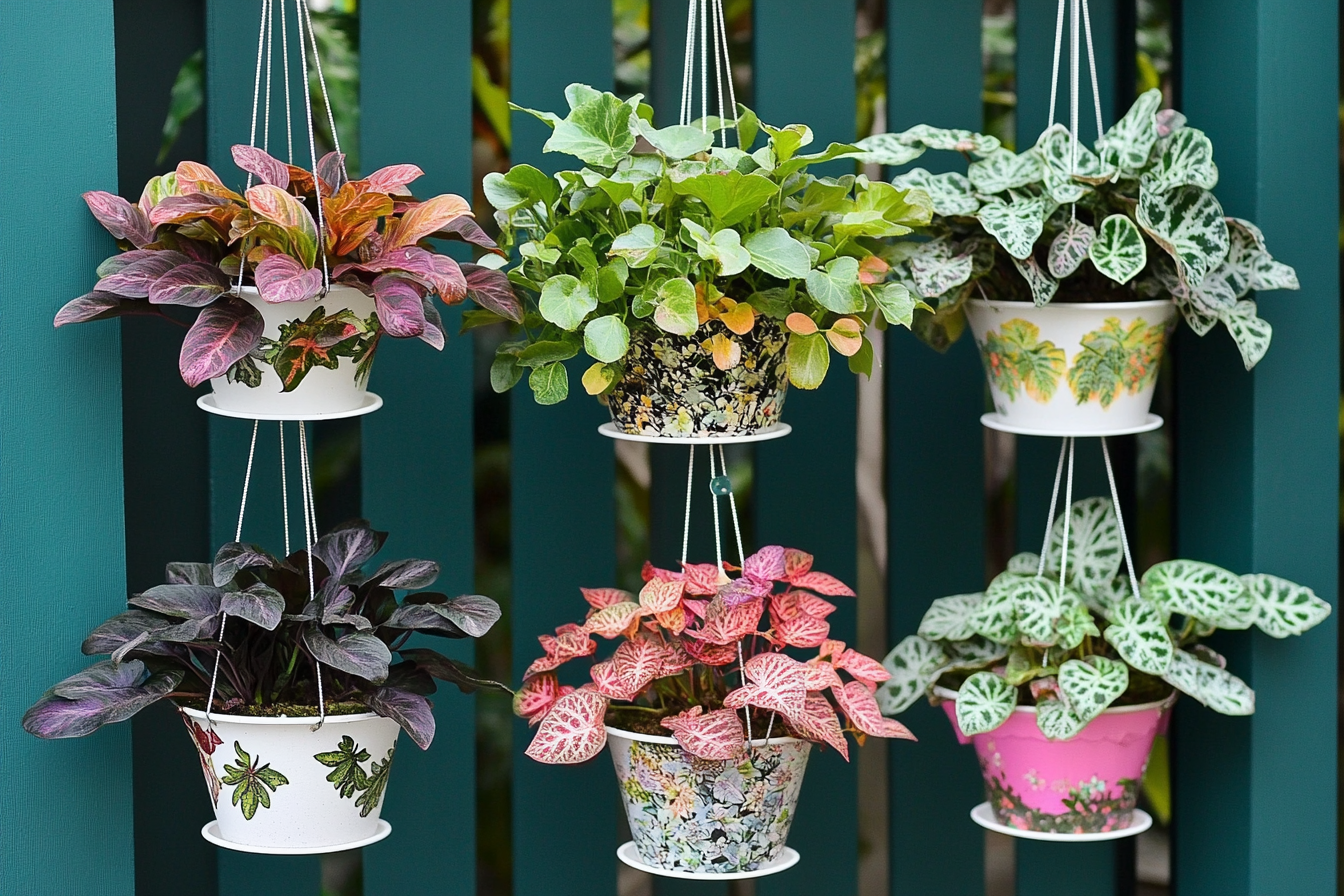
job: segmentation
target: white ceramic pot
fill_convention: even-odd
[[[394,721],[371,713],[329,716],[319,730],[312,730],[317,718],[260,718],[213,713],[209,722],[202,711],[179,707],[196,747],[222,839],[243,846],[274,849],[322,851],[371,839],[377,831],[383,799],[400,726]]]
[[[262,378],[260,385],[253,387],[240,382],[230,382],[223,376],[211,379],[215,405],[221,410],[245,415],[282,416],[294,419],[344,413],[362,408],[367,400],[367,383],[356,383],[356,363],[351,358],[341,358],[337,369],[314,366],[293,391],[286,393],[280,378],[270,364],[258,363]],[[295,320],[304,320],[320,305],[329,315],[347,307],[363,320],[374,312],[374,300],[353,287],[333,284],[326,297],[294,302],[273,304],[263,301],[254,287],[243,287],[240,296],[260,311],[265,323],[264,338],[279,339],[281,326]]]
[[[712,875],[755,871],[778,857],[786,844],[811,747],[809,742],[787,737],[753,740],[739,760],[717,761],[700,759],[687,754],[674,738],[641,734],[607,727],[608,741],[636,850],[644,864],[665,870]]]
[[[1162,358],[1177,310],[1171,300],[1112,303],[1050,303],[1039,308],[1031,303],[974,299],[967,302],[967,314],[986,372],[999,421],[1011,430],[1050,435],[1102,435],[1142,429],[1146,423]]]

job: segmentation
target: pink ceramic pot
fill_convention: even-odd
[[[1070,834],[1095,833],[1127,828],[1131,823],[1141,781],[1155,736],[1165,732],[1174,695],[1164,701],[1107,709],[1069,741],[1049,741],[1037,726],[1035,707],[1019,705],[1003,725],[988,733],[966,737],[956,724],[955,692],[937,687],[934,694],[944,700],[943,706],[961,743],[975,745],[985,783],[987,799],[999,823],[1025,830]]]

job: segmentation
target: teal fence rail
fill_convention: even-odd
[[[194,760],[167,710],[77,741],[42,743],[22,733],[17,718],[47,685],[80,667],[79,640],[170,560],[203,557],[232,531],[250,427],[199,413],[173,373],[174,338],[138,320],[53,332],[50,319],[63,300],[82,292],[111,245],[78,200],[86,188],[136,190],[151,171],[163,94],[185,56],[205,46],[205,117],[188,122],[175,151],[231,172],[227,146],[246,136],[258,4],[253,0],[33,0],[0,7],[0,303],[0,580],[6,584],[0,746],[8,781],[0,793],[0,894],[45,896],[318,894],[321,862],[214,851],[197,834],[208,815]],[[1255,219],[1304,287],[1261,306],[1275,330],[1274,351],[1248,375],[1229,340],[1179,340],[1166,416],[1174,447],[1173,550],[1243,570],[1275,570],[1335,601],[1338,572],[1338,7],[1324,0],[1188,0],[1178,4],[1176,103],[1215,140],[1227,213]],[[454,337],[441,357],[416,344],[381,351],[375,386],[388,404],[358,425],[362,476],[345,503],[394,533],[394,552],[440,560],[448,587],[471,590],[475,573],[474,424],[510,431],[512,599],[508,633],[515,680],[535,652],[535,636],[572,616],[575,587],[614,581],[617,534],[613,445],[594,432],[605,412],[582,396],[548,409],[514,395],[506,419],[474,420],[474,341]],[[1337,892],[1336,626],[1333,619],[1299,640],[1236,632],[1220,645],[1259,693],[1256,716],[1232,720],[1183,703],[1172,734],[1172,890],[1182,896],[1323,896]],[[516,896],[616,894],[620,821],[608,767],[554,768],[525,760],[526,726],[514,723],[511,786],[490,793],[510,806],[478,805],[476,702],[445,693],[436,705],[439,735],[430,753],[405,750],[385,813],[397,835],[363,852],[364,894],[492,894],[509,881]],[[931,597],[981,588],[988,575],[983,381],[969,343],[939,357],[902,332],[885,343],[886,643],[911,633]],[[859,774],[828,752],[810,774],[791,842],[805,857],[795,869],[756,883],[758,895],[856,893],[873,849],[892,896],[976,896],[985,892],[985,837],[966,812],[981,796],[972,752],[956,745],[939,711],[916,707],[907,720],[922,740],[888,750],[886,843],[861,832]],[[427,171],[426,189],[471,194],[473,4],[468,0],[361,0],[363,168],[413,159]],[[857,576],[856,385],[834,375],[820,392],[790,396],[791,437],[754,451],[755,541],[800,544],[847,581]],[[808,121],[822,142],[855,138],[855,3],[844,0],[754,0],[751,101],[766,121]],[[981,0],[886,0],[886,124],[893,131],[921,121],[974,129],[983,125]],[[569,81],[613,85],[611,0],[512,0],[510,96],[527,107],[556,108]],[[1061,845],[1017,842],[1016,893],[1134,894],[1134,844]],[[1024,134],[1045,125],[1054,2],[1017,0],[1018,122]],[[1134,3],[1093,0],[1103,98],[1108,116],[1133,95]],[[652,93],[665,113],[678,95],[684,0],[651,0]],[[1054,447],[1024,437],[1015,444],[1018,531],[1027,547],[1044,511]],[[651,450],[651,551],[671,555],[681,452]],[[500,878],[477,875],[482,818],[510,815],[512,868]],[[512,159],[547,167],[540,123],[514,115]],[[655,882],[655,894],[729,894],[728,885]],[[851,607],[832,620],[845,641],[866,637]],[[277,434],[263,430],[257,470],[273,468]],[[251,535],[265,544],[279,540],[279,507]],[[1132,501],[1137,450],[1118,445]],[[278,490],[258,472],[254,495]]]

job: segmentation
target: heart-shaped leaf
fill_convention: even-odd
[[[883,715],[893,715],[903,711],[915,702],[937,678],[947,661],[947,653],[938,645],[919,636],[908,636],[895,646],[885,657],[882,664],[891,677],[879,686],[876,696]]]
[[[925,243],[915,250],[909,261],[911,277],[917,292],[925,298],[935,298],[966,282],[971,278],[974,267],[972,255],[965,252],[955,255],[949,241],[945,238],[939,238]]]
[[[892,179],[892,185],[904,190],[917,189],[924,191],[930,198],[935,213],[942,216],[973,216],[981,204],[974,194],[971,182],[966,176],[956,172],[933,174],[922,168],[915,168]]]
[[[743,174],[735,169],[721,173],[706,173],[673,183],[673,188],[678,194],[692,196],[703,202],[717,224],[723,227],[731,227],[742,222],[755,213],[778,193],[779,187],[768,177],[758,174]]]
[[[985,194],[1001,193],[1037,182],[1043,177],[1043,164],[1037,155],[1029,152],[1018,155],[1009,150],[1000,148],[983,159],[970,163],[967,174],[969,181],[978,192]]]
[[[622,642],[609,660],[597,664],[591,669],[593,683],[603,695],[609,698],[625,701],[632,700],[662,673],[664,654],[660,645],[652,640],[638,639]]]
[[[1213,151],[1212,143],[1202,131],[1187,127],[1175,132],[1162,142],[1159,153],[1153,165],[1141,177],[1141,188],[1156,193],[1164,193],[1175,188],[1188,185],[1211,191],[1218,182],[1218,170],[1212,159]]]
[[[386,686],[366,692],[362,695],[369,708],[379,715],[396,721],[422,750],[428,749],[434,737],[436,724],[430,703],[425,697],[401,688]]]
[[[625,601],[605,607],[591,614],[585,622],[584,629],[607,639],[631,635],[638,625],[638,620],[652,612],[635,602]]]
[[[1211,564],[1187,560],[1172,560],[1156,564],[1142,576],[1141,587],[1143,596],[1167,612],[1190,616],[1223,629],[1244,629],[1250,627],[1257,615],[1254,599],[1244,582],[1235,574]]]
[[[285,609],[285,597],[274,589],[262,583],[255,583],[245,590],[224,592],[220,604],[220,610],[225,614],[247,620],[267,631],[273,631],[279,624]]]
[[[1221,206],[1211,192],[1194,186],[1184,186],[1165,192],[1157,192],[1141,188],[1136,212],[1137,223],[1175,260],[1185,284],[1198,286],[1210,270],[1214,269],[1225,256],[1229,247],[1228,227]]]
[[[864,310],[866,303],[859,280],[859,261],[851,256],[840,256],[828,263],[824,269],[810,270],[805,275],[808,293],[820,306],[838,314],[848,314]]]
[[[982,205],[976,216],[987,233],[994,237],[1009,255],[1018,259],[1026,259],[1031,253],[1035,243],[1042,233],[1047,209],[1042,199],[1015,198],[1010,202],[994,201]]]
[[[884,717],[880,711],[874,696],[862,682],[854,681],[848,683],[842,688],[832,690],[840,707],[853,727],[870,736],[916,740],[915,736],[902,724],[893,719]]]
[[[972,622],[975,632],[984,637],[1001,644],[1015,643],[1019,635],[1014,596],[1020,582],[1027,581],[1026,577],[1005,573],[996,577],[991,583],[974,613]]]
[[[532,741],[525,753],[535,760],[552,764],[573,764],[583,762],[597,755],[606,743],[604,720],[608,700],[595,690],[588,688],[581,688],[558,699],[542,720]]]
[[[806,247],[781,227],[771,227],[752,233],[742,244],[750,255],[753,266],[770,275],[785,280],[796,280],[805,278],[812,267],[812,261]]]
[[[1068,510],[1069,540],[1067,556],[1067,581],[1077,590],[1091,592],[1107,585],[1116,575],[1123,560],[1123,550],[1118,523],[1112,502],[1108,498],[1094,497],[1075,502]],[[1046,564],[1047,570],[1058,573],[1063,555],[1065,517],[1061,513],[1052,526]]]
[[[1097,233],[1091,226],[1077,219],[1071,219],[1052,241],[1048,254],[1047,267],[1050,274],[1057,279],[1062,279],[1074,273],[1083,260],[1089,256],[1089,252]]]
[[[1108,165],[1130,171],[1146,167],[1154,143],[1158,136],[1154,114],[1158,109],[1162,101],[1161,89],[1153,88],[1140,95],[1121,119],[1097,141],[1096,148],[1103,162]]]
[[[1252,598],[1256,610],[1255,625],[1274,638],[1284,638],[1290,635],[1299,635],[1320,623],[1330,615],[1332,607],[1309,588],[1268,574],[1253,574],[1240,577]]]
[[[383,682],[387,677],[391,654],[386,644],[373,634],[364,632],[349,633],[334,641],[314,626],[304,627],[302,638],[304,645],[319,662],[377,684]]]
[[[1254,714],[1255,696],[1253,690],[1243,681],[1219,666],[1204,662],[1184,650],[1176,650],[1169,668],[1162,677],[1171,685],[1212,709],[1223,714],[1236,716]]]
[[[612,94],[595,92],[593,96],[573,107],[567,118],[555,122],[553,132],[543,147],[544,152],[559,152],[578,157],[587,165],[604,168],[613,168],[626,157],[635,146],[636,138],[631,126],[631,119],[635,117],[630,106]]]
[[[652,224],[642,223],[636,225],[625,233],[619,235],[613,240],[609,254],[625,259],[630,268],[637,269],[646,267],[654,261],[665,235],[663,230]]]
[[[1052,696],[1038,699],[1036,711],[1038,729],[1051,741],[1063,741],[1071,739],[1082,731],[1087,722],[1075,713],[1066,701]]]
[[[1123,602],[1116,607],[1103,634],[1105,638],[1131,667],[1152,675],[1163,675],[1170,668],[1174,647],[1161,612],[1146,600],[1133,598]]]
[[[1008,654],[1008,647],[977,635],[968,640],[947,643],[944,647],[947,659],[943,671],[979,670],[1004,659]]]
[[[1235,303],[1232,307],[1221,310],[1219,317],[1227,327],[1237,345],[1247,371],[1252,369],[1267,351],[1272,337],[1272,328],[1268,322],[1258,317],[1256,303],[1249,300],[1243,300]]]
[[[1097,270],[1115,282],[1125,284],[1142,271],[1147,262],[1146,247],[1137,226],[1127,215],[1114,214],[1103,220],[1096,240],[1091,244],[1088,254]]]
[[[573,332],[578,329],[587,315],[597,307],[597,300],[588,286],[577,278],[566,274],[551,276],[544,284],[539,301],[539,309],[543,318],[567,331]]]
[[[1012,713],[1017,703],[1017,690],[1000,676],[991,672],[979,672],[969,677],[958,690],[956,701],[956,714],[958,726],[964,735],[971,736],[992,731],[1004,723]]]
[[[584,347],[586,352],[596,360],[606,363],[614,363],[625,356],[629,347],[629,329],[620,315],[612,314],[593,319],[584,328]]]
[[[1093,655],[1086,657],[1085,661],[1069,660],[1060,666],[1058,674],[1059,685],[1074,715],[1086,723],[1101,713],[1125,692],[1129,681],[1128,668],[1124,663]]]
[[[742,721],[735,710],[721,709],[704,713],[703,707],[696,705],[676,715],[664,718],[660,722],[663,727],[668,728],[684,750],[694,756],[708,760],[731,760],[741,756],[744,750],[744,735]]]
[[[530,725],[536,724],[563,694],[557,676],[553,673],[542,673],[526,679],[521,687],[515,692],[512,704],[515,715],[528,720]]]
[[[654,301],[653,319],[656,325],[664,331],[678,335],[688,336],[696,332],[699,325],[695,288],[685,277],[666,280],[658,287]]]
[[[925,613],[917,630],[918,635],[929,640],[963,641],[976,634],[974,619],[977,610],[986,595],[982,593],[964,594],[935,599]]]
[[[762,653],[751,657],[744,666],[744,674],[751,683],[729,693],[725,699],[724,706],[736,709],[750,704],[791,718],[803,714],[805,707],[807,670],[804,664],[780,653]]]

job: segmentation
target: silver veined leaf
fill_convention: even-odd
[[[1250,371],[1263,358],[1269,347],[1272,336],[1272,328],[1270,324],[1257,316],[1257,304],[1250,300],[1239,300],[1230,308],[1221,309],[1219,316],[1233,338],[1242,357],[1245,368]]]
[[[1077,590],[1090,593],[1103,586],[1116,576],[1123,559],[1123,550],[1118,523],[1112,503],[1108,498],[1094,497],[1075,502],[1069,510],[1069,533],[1067,581]],[[1057,573],[1061,567],[1065,517],[1061,513],[1052,526],[1047,554],[1047,569]]]
[[[863,163],[893,166],[903,165],[921,156],[926,150],[922,144],[903,143],[901,134],[884,133],[870,136],[855,143],[864,153],[857,158]]]
[[[875,695],[883,715],[894,715],[909,707],[936,681],[947,661],[947,655],[939,645],[918,636],[911,635],[905,638],[888,653],[881,664],[892,675],[887,681],[880,683]]]
[[[1071,602],[1057,582],[1045,578],[1032,576],[1015,580],[1008,589],[1013,602],[1016,623],[1022,637],[1030,643],[1039,646],[1051,646],[1057,642],[1056,622],[1065,614]]]
[[[1319,597],[1309,588],[1268,574],[1252,574],[1241,577],[1253,599],[1256,609],[1255,625],[1270,636],[1281,639],[1291,635],[1299,635],[1317,625],[1331,614],[1331,605]]]
[[[1013,258],[1013,263],[1028,284],[1032,294],[1034,304],[1038,307],[1045,305],[1052,299],[1058,288],[1058,283],[1041,269],[1034,256],[1029,255],[1024,259]]]
[[[1026,577],[1005,573],[996,577],[991,583],[973,616],[973,626],[977,634],[997,643],[1010,644],[1016,641],[1019,633],[1014,602],[1014,592],[1019,582],[1026,581]]]
[[[1022,575],[1036,575],[1040,569],[1039,560],[1039,555],[1029,552],[1023,552],[1014,555],[1007,561],[1006,572]]]
[[[1159,154],[1153,166],[1140,179],[1141,188],[1151,192],[1164,193],[1170,190],[1187,185],[1210,190],[1217,184],[1218,172],[1213,160],[1213,148],[1210,140],[1202,131],[1192,128],[1183,128],[1164,140],[1159,146]]]
[[[1177,297],[1177,305],[1187,323],[1195,334],[1202,337],[1215,327],[1219,321],[1217,316],[1208,313],[1187,298]]]
[[[1092,612],[1087,603],[1075,592],[1071,590],[1065,592],[1063,613],[1055,620],[1056,647],[1065,650],[1072,650],[1079,646],[1087,636],[1099,637],[1100,633],[1092,617]]]
[[[1113,214],[1103,220],[1096,239],[1088,247],[1088,256],[1097,270],[1112,280],[1123,285],[1143,270],[1147,260],[1145,244],[1138,228],[1128,216],[1123,214]]]
[[[954,256],[949,242],[944,237],[922,244],[911,256],[908,263],[916,292],[923,298],[935,298],[958,286],[965,284],[972,276],[973,260],[970,254],[964,253]]]
[[[1155,115],[1162,101],[1161,89],[1153,88],[1141,94],[1122,118],[1096,142],[1096,148],[1103,162],[1126,171],[1135,171],[1146,166],[1153,146],[1158,136]]]
[[[964,735],[970,736],[989,732],[997,728],[1007,720],[1017,703],[1017,690],[999,675],[987,671],[973,674],[961,686],[956,697],[956,715],[958,725]]]
[[[982,669],[1005,658],[1008,653],[1008,647],[977,635],[967,639],[943,645],[948,657],[947,665],[941,671],[974,670]]]
[[[1076,714],[1064,700],[1053,698],[1037,700],[1037,727],[1049,739],[1053,741],[1069,740],[1081,732],[1087,723]]]
[[[1255,696],[1253,690],[1242,680],[1216,665],[1204,662],[1187,652],[1177,649],[1170,667],[1162,678],[1174,687],[1190,696],[1211,709],[1224,714],[1237,716],[1254,714]]]
[[[1175,649],[1162,614],[1153,604],[1143,599],[1129,599],[1118,605],[1110,616],[1110,624],[1103,633],[1104,638],[1114,647],[1124,661],[1134,668],[1152,675],[1163,675],[1170,666]]]
[[[902,142],[909,144],[921,144],[929,149],[962,152],[972,152],[983,155],[992,153],[1000,148],[1000,141],[995,137],[959,129],[947,129],[921,124],[909,129],[899,135]]]
[[[975,611],[984,597],[983,592],[950,596],[934,600],[924,615],[917,630],[919,636],[932,640],[960,641],[976,635],[973,620]]]
[[[1197,561],[1177,559],[1154,564],[1141,578],[1142,595],[1165,611],[1195,618],[1225,629],[1244,629],[1250,627],[1255,618],[1255,605],[1251,595],[1239,576],[1215,565]]]
[[[1079,592],[1086,604],[1104,618],[1110,618],[1116,608],[1127,599],[1135,595],[1131,582],[1127,575],[1122,574],[1104,584],[1096,587],[1092,590]]]
[[[1047,172],[1066,183],[1076,180],[1095,185],[1110,181],[1116,173],[1114,167],[1107,165],[1090,149],[1072,136],[1063,124],[1056,123],[1040,135],[1032,151],[1040,156],[1045,165]]]
[[[1034,245],[1042,232],[1046,215],[1045,201],[1040,198],[1015,198],[1012,202],[992,201],[982,206],[976,216],[986,231],[1015,259],[1026,259],[1031,253]]]
[[[1009,150],[1000,149],[969,165],[967,175],[970,182],[979,193],[986,194],[1000,193],[1026,186],[1040,180],[1044,173],[1043,164],[1038,156],[1029,152],[1018,155]]]
[[[944,216],[962,216],[973,215],[979,207],[979,201],[975,196],[970,182],[965,175],[955,172],[933,174],[922,168],[916,168],[892,179],[892,185],[904,190],[915,189],[923,190],[931,199],[934,213]]]
[[[1194,186],[1185,186],[1163,193],[1140,189],[1136,213],[1138,223],[1175,261],[1185,284],[1198,285],[1209,271],[1217,267],[1228,251],[1229,245],[1228,227],[1221,207],[1212,193]]]
[[[1057,279],[1062,279],[1074,273],[1083,260],[1089,256],[1089,250],[1097,234],[1091,226],[1074,218],[1058,233],[1052,242],[1048,253],[1047,266],[1050,274]]]
[[[1086,722],[1096,717],[1124,693],[1128,686],[1129,678],[1127,666],[1123,663],[1100,656],[1089,656],[1084,660],[1070,660],[1062,664],[1058,673],[1058,680],[1062,692],[1076,716]]]

